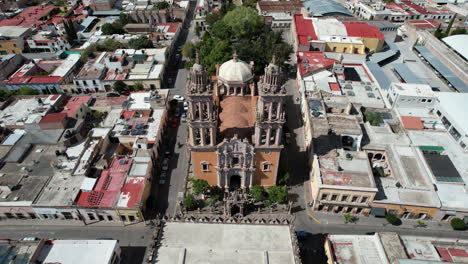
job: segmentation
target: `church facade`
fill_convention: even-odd
[[[281,151],[283,147],[282,142],[283,126],[285,122],[284,104],[286,93],[284,86],[285,79],[282,71],[273,58],[271,63],[265,68],[265,74],[261,76],[259,82],[255,82],[252,66],[241,60],[234,54],[233,58],[217,68],[216,81],[212,82],[197,56],[196,61],[190,70],[187,83],[186,92],[189,107],[187,117],[189,131],[188,142],[195,178],[206,180],[209,184],[231,189],[244,188],[254,185],[272,186],[276,184]]]

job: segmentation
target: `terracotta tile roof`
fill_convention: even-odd
[[[318,39],[313,26],[312,20],[308,19],[304,19],[303,15],[301,14],[297,14],[295,15],[294,16],[294,20],[296,31],[297,37],[300,45],[301,44],[308,44],[309,42],[309,38],[312,40],[316,40]]]
[[[44,123],[59,123],[63,121],[67,116],[65,113],[49,113],[43,117],[39,123],[43,124]]]
[[[423,123],[420,117],[406,116],[401,116],[401,120],[405,129],[414,130],[423,130],[424,128]]]
[[[343,22],[344,26],[346,27],[347,35],[351,37],[373,38],[376,38],[380,40],[384,40],[384,36],[376,26],[372,26],[364,22]]]
[[[257,3],[261,11],[269,12],[274,11],[289,12],[298,13],[300,12],[303,5],[301,1],[259,1]]]
[[[297,52],[298,70],[302,77],[306,76],[316,71],[330,67],[337,61],[333,59],[326,58],[322,52],[310,51],[305,51],[303,52]]]

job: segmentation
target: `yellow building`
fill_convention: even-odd
[[[315,155],[312,167],[310,187],[311,189],[311,198],[313,210],[338,213],[347,213],[368,215],[371,209],[370,206],[373,201],[378,190],[373,177],[371,168],[367,159],[366,153],[362,152],[353,152],[340,150],[332,152],[326,156],[316,157]]]
[[[23,27],[15,26],[2,26],[0,29],[0,55],[11,54],[20,54],[23,52],[24,48],[25,39],[31,35],[31,29]]]
[[[254,185],[272,186],[276,185],[282,142],[282,128],[285,121],[284,108],[285,92],[283,87],[284,79],[281,68],[276,65],[275,58],[265,69],[265,75],[261,77],[257,87],[255,84],[252,66],[238,59],[235,53],[234,58],[222,64],[218,70],[216,83],[211,83],[203,66],[197,61],[191,69],[187,85],[189,134],[188,141],[195,178],[206,180],[209,184],[231,189],[244,188]]]

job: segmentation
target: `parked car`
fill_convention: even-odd
[[[162,169],[163,171],[167,171],[169,168],[169,159],[164,159],[162,163]]]
[[[106,94],[106,97],[120,97],[120,94],[114,92],[110,92]]]
[[[182,113],[181,120],[181,122],[186,122],[186,115],[187,117],[186,113]]]
[[[176,117],[180,117],[181,115],[181,110],[178,108],[176,108],[174,115]]]
[[[183,101],[185,102],[183,102],[183,107],[184,111],[187,111],[188,109],[188,102]]]
[[[184,101],[185,99],[183,96],[179,95],[175,95],[174,94],[173,99],[179,101]]]
[[[163,179],[162,178],[159,182],[160,185],[164,185],[165,184],[165,180]]]

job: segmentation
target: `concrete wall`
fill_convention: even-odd
[[[378,207],[385,208],[387,212],[388,213],[392,213],[399,216],[400,217],[402,217],[405,212],[409,212],[410,218],[419,219],[427,219],[429,218],[422,218],[416,217],[420,214],[425,214],[430,218],[428,219],[432,218],[439,212],[439,208],[427,207],[415,206],[396,204],[388,204],[376,202],[372,202],[372,207]]]

